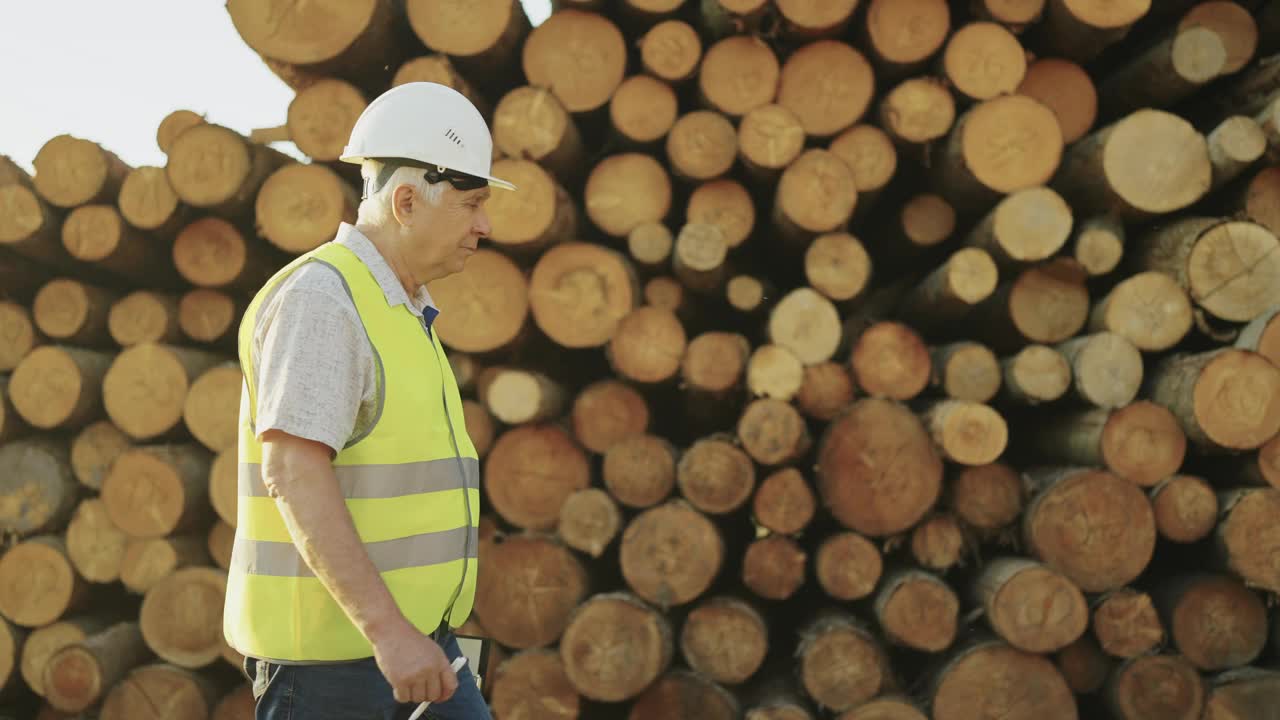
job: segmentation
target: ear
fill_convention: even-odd
[[[400,184],[393,190],[391,203],[392,207],[392,213],[401,225],[409,225],[413,213],[414,197],[414,190],[410,184]]]

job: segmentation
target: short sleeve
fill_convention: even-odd
[[[255,431],[259,435],[273,429],[328,445],[336,452],[341,451],[354,431],[360,411],[371,353],[357,312],[335,277],[336,293],[315,272],[332,273],[328,268],[321,266],[297,271],[311,275],[281,288],[263,307],[256,333],[257,399]]]

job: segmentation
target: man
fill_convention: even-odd
[[[369,105],[355,124],[342,160],[361,164],[365,187],[355,226],[343,222],[333,240],[296,259],[265,284],[245,312],[239,335],[239,358],[245,381],[240,411],[238,522],[227,587],[223,629],[228,643],[247,658],[244,669],[254,686],[258,720],[404,719],[424,700],[432,703],[425,717],[451,720],[491,718],[469,668],[450,669],[460,652],[453,630],[469,617],[476,585],[479,464],[466,430],[458,388],[432,323],[437,313],[425,284],[460,271],[490,227],[483,207],[492,186],[515,190],[512,184],[490,176],[492,137],[480,113],[463,95],[436,83],[410,83],[389,90]]]

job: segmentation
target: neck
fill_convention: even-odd
[[[387,228],[356,224],[356,228],[372,243],[389,265],[410,298],[414,297],[421,284],[414,277],[404,259],[398,236]]]

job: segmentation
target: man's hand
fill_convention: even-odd
[[[381,671],[391,685],[397,702],[406,703],[418,703],[426,701],[437,703],[447,701],[457,689],[457,678],[446,655],[436,642],[406,622],[401,627],[376,635],[373,640],[376,661]]]

